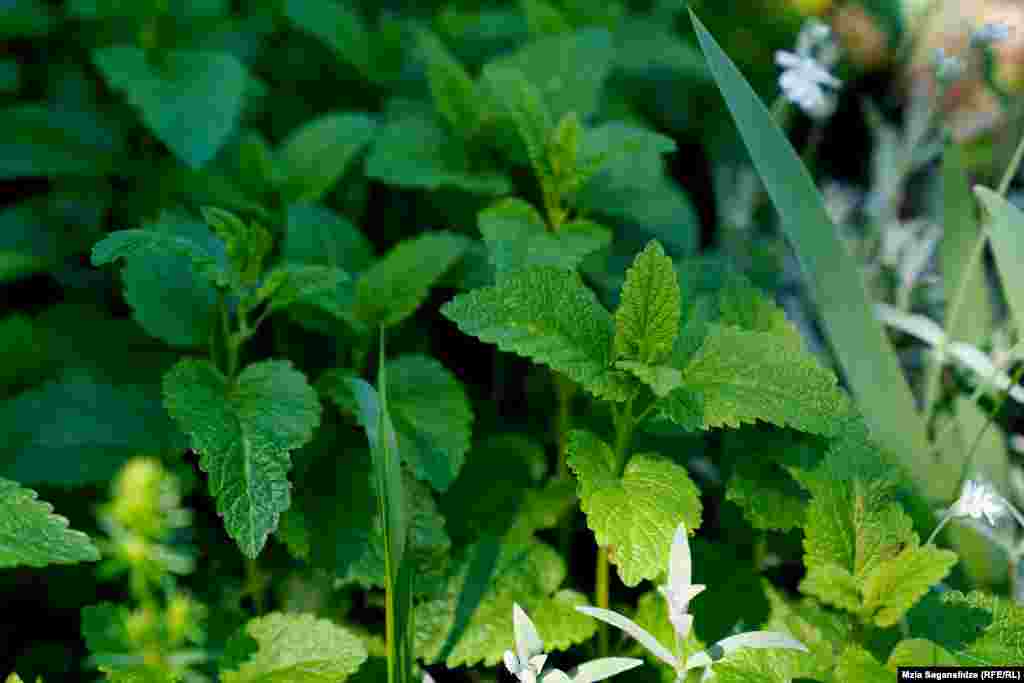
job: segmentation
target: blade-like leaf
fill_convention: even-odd
[[[992,314],[982,263],[970,263],[970,258],[982,256],[974,250],[974,244],[981,234],[975,202],[971,194],[962,145],[950,141],[946,145],[942,160],[943,231],[940,252],[944,290],[947,294],[946,325],[950,338],[977,345],[983,342],[991,328]],[[951,317],[954,295],[962,286],[965,290],[954,321]],[[969,272],[971,276],[967,282],[961,282]]]
[[[1019,332],[1024,329],[1024,240],[1021,235],[1024,228],[1024,213],[1000,195],[985,187],[976,186],[973,191],[991,217],[988,225],[988,229],[996,264],[1008,305],[1016,323],[1019,337],[1023,338]]]
[[[898,455],[923,495],[931,499],[948,499],[951,483],[930,478],[922,463],[928,445],[924,427],[896,357],[878,322],[874,318],[857,264],[843,245],[807,170],[753,89],[692,11],[691,18],[706,59],[772,201],[781,216],[783,228],[802,265],[839,362],[877,440],[891,452]]]
[[[654,636],[634,622],[626,617],[609,610],[587,606],[582,606],[575,608],[579,611],[616,627],[628,634],[661,660],[673,668],[678,667],[678,660],[669,650],[659,643]]]

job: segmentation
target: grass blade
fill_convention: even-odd
[[[826,328],[831,345],[876,441],[902,461],[921,494],[930,499],[947,499],[954,483],[929,476],[928,461],[924,460],[928,445],[925,429],[897,359],[879,322],[875,318],[856,263],[841,241],[810,175],[786,138],[749,84],[692,11],[691,16],[702,50],[758,172],[781,219],[782,227],[797,255]]]

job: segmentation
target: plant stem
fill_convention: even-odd
[[[606,547],[599,547],[596,571],[596,590],[598,606],[603,609],[609,609],[609,565]],[[604,657],[609,655],[609,633],[607,624],[600,622],[598,627],[599,643],[598,657]]]
[[[570,426],[572,392],[565,379],[555,371],[551,370],[552,380],[555,387],[558,406],[554,421],[555,438],[558,450],[558,478],[565,479],[570,476],[566,462],[567,452],[567,437]]]

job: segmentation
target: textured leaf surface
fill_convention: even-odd
[[[649,386],[656,396],[663,398],[682,385],[682,373],[676,368],[666,365],[650,365],[636,361],[616,361],[615,367],[627,371]]]
[[[787,601],[779,591],[764,581],[766,594],[771,606],[771,614],[765,628],[790,634],[810,649],[812,662],[805,676],[826,681],[846,643],[851,641],[854,618],[845,613],[829,609],[812,598],[803,598],[798,601]]]
[[[888,680],[894,675],[888,670],[870,653],[858,645],[850,644],[840,656],[834,675],[835,680],[850,681],[861,681]]]
[[[0,109],[0,124],[5,132],[5,139],[0,145],[0,180],[24,177],[53,177],[67,175],[94,177],[113,172],[117,164],[117,152],[121,151],[111,143],[118,139],[103,124],[84,113],[59,111],[35,104],[22,104]]]
[[[609,548],[609,560],[617,566],[620,577],[627,586],[635,586],[643,579],[653,579],[661,574],[667,564],[673,536],[680,522],[684,522],[691,533],[700,527],[702,508],[697,488],[690,479],[685,468],[653,454],[637,454],[632,456],[621,476],[616,472],[612,449],[592,433],[575,430],[569,436],[567,463],[578,478],[581,506],[600,546]]]
[[[356,286],[355,310],[358,317],[367,322],[384,326],[395,325],[413,313],[424,301],[429,291],[446,271],[461,257],[468,244],[467,238],[449,231],[427,232],[399,243],[360,276]]]
[[[469,580],[481,578],[471,571],[474,552],[479,551],[482,545],[469,546],[467,553],[451,576],[447,593],[442,599],[420,603],[416,609],[416,652],[430,663],[439,661],[445,642],[456,623],[457,606],[463,595],[480,591],[480,599],[453,648],[444,661],[449,668],[465,665],[472,666],[482,661],[485,666],[494,666],[501,661],[505,650],[514,649],[513,604],[518,603],[534,623],[547,652],[566,649],[589,639],[596,632],[596,621],[576,611],[574,607],[586,604],[586,598],[575,590],[559,589],[567,574],[564,561],[552,548],[533,540],[526,545],[501,545],[493,572],[485,585],[470,585]]]
[[[536,267],[512,274],[495,286],[460,295],[442,307],[442,313],[457,324],[463,332],[498,346],[501,350],[517,353],[561,372],[598,397],[608,400],[625,400],[629,384],[609,366],[613,330],[611,317],[576,274],[548,267]]]
[[[797,677],[806,675],[811,664],[809,656],[805,653],[790,650],[772,649],[748,649],[737,650],[711,667],[714,674],[714,680],[718,683],[788,683]],[[840,678],[844,681],[881,680],[869,678]]]
[[[199,168],[212,159],[236,127],[243,103],[243,96],[248,78],[245,67],[232,55],[213,52],[172,50],[165,53],[166,63],[162,70],[156,69],[147,59],[143,49],[127,46],[114,46],[93,51],[93,60],[112,89],[124,92],[129,103],[139,110],[145,123],[180,159],[193,168]]]
[[[169,413],[192,439],[193,446],[200,454],[200,467],[209,474],[209,491],[216,498],[218,511],[224,518],[227,531],[248,557],[255,557],[263,547],[267,536],[277,525],[279,516],[290,504],[289,484],[290,452],[308,442],[319,423],[320,406],[315,393],[302,374],[287,361],[265,361],[247,366],[232,383],[210,361],[182,360],[164,378],[165,404]]]
[[[161,404],[158,386],[121,383],[113,385],[79,373],[29,390],[0,405],[0,431],[5,435],[0,447],[0,475],[28,485],[42,483],[68,486],[108,482],[125,461],[141,452],[164,453],[182,449],[188,443],[168,417]]]
[[[223,259],[219,259],[216,252],[209,243],[198,242],[190,236],[195,232],[190,228],[182,228],[181,231],[162,228],[158,230],[133,229],[114,231],[93,246],[91,258],[93,265],[100,266],[122,259],[130,261],[137,257],[148,259],[150,263],[155,259],[160,259],[165,262],[177,257],[184,257],[196,273],[212,283],[225,281],[227,276],[224,272]],[[186,231],[187,235],[179,234]]]
[[[85,533],[69,529],[67,519],[53,513],[53,507],[47,503],[38,500],[35,492],[9,480],[0,478],[0,568],[19,566],[41,567],[46,565],[96,561],[100,559],[99,552]]]
[[[366,176],[392,185],[433,190],[446,187],[483,195],[502,195],[512,191],[512,185],[507,177],[495,170],[486,168],[473,168],[460,141],[453,138],[434,121],[418,117],[407,117],[391,123],[380,129],[366,163]]]
[[[1024,260],[1024,244],[1021,240],[1021,230],[1024,225],[1024,213],[1000,195],[984,187],[979,186],[974,189],[976,195],[991,217],[987,226],[999,274],[1010,310],[1016,323],[1018,331],[1024,330]]]
[[[269,311],[283,310],[293,305],[300,304],[317,307],[329,312],[339,311],[338,291],[350,280],[348,274],[339,268],[309,264],[287,263],[274,269],[267,276],[265,285],[261,288],[260,293],[269,296]]]
[[[291,133],[283,142],[278,155],[279,167],[286,178],[282,190],[288,202],[318,202],[334,185],[358,153],[371,141],[375,128],[375,121],[364,114],[356,113],[337,113],[325,115],[306,123]]]
[[[1024,662],[1024,607],[1003,598],[978,591],[973,591],[966,595],[958,591],[950,591],[942,596],[944,609],[954,606],[986,611],[990,613],[990,621],[965,638],[966,644],[958,646],[946,646],[958,660],[960,666],[994,666]]]
[[[704,428],[734,427],[757,420],[827,436],[835,433],[849,404],[832,371],[822,367],[809,353],[795,353],[791,342],[774,334],[744,330],[735,327],[712,324],[703,344],[683,371],[684,394],[668,396],[668,402],[687,401],[699,405]],[[672,406],[664,411],[671,417],[678,407]]]
[[[325,619],[318,619],[309,614],[292,614],[274,613],[250,621],[244,629],[259,645],[257,652],[236,670],[221,671],[221,679],[226,683],[341,683],[358,669],[367,658],[367,653],[361,640],[348,630]]]
[[[192,269],[192,255],[172,249],[164,249],[155,244],[134,253],[125,253],[126,264],[122,271],[126,300],[133,309],[134,317],[147,332],[173,346],[194,347],[208,344],[212,325],[215,320],[216,291],[210,282]],[[205,224],[165,213],[156,224],[147,225],[147,231],[157,233],[156,241],[181,239],[192,243],[207,254],[217,255],[218,245]],[[207,262],[205,256],[198,256],[200,264]]]
[[[426,63],[427,77],[435,107],[455,133],[468,138],[473,133],[479,124],[483,111],[480,98],[476,91],[476,85],[465,69],[438,38],[435,34],[427,30],[418,30],[416,34],[417,46],[422,57]]]
[[[891,653],[887,662],[887,667],[891,670],[901,666],[957,666],[959,663],[955,657],[938,645],[926,639],[908,639],[898,643]]]
[[[418,478],[428,482],[438,491],[445,492],[457,476],[470,444],[473,415],[469,401],[459,380],[435,359],[421,355],[405,355],[392,360],[388,365],[390,411],[398,438],[400,452]]]
[[[872,615],[874,622],[882,628],[895,625],[916,602],[927,593],[929,588],[943,579],[957,562],[956,552],[929,546],[907,547],[894,558],[881,564],[865,579],[863,587],[863,609]]]
[[[512,198],[499,201],[479,213],[478,220],[480,230],[499,278],[514,271],[534,266],[551,266],[567,270],[575,270],[586,256],[608,245],[611,240],[611,229],[586,220],[574,221],[561,226],[558,232],[550,232],[539,212],[531,205],[520,199]]]
[[[657,364],[666,359],[671,351],[679,330],[681,311],[681,297],[678,279],[671,260],[665,255],[662,246],[653,240],[636,258],[626,275],[619,306],[615,314],[616,330],[614,340],[614,352],[617,357],[625,357],[649,364]]]
[[[284,258],[290,261],[319,264],[336,267],[351,273],[358,273],[370,265],[374,259],[372,244],[350,220],[321,205],[296,203],[288,207],[288,222],[283,249]]]

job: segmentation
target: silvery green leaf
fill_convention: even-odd
[[[586,662],[576,667],[569,672],[569,679],[574,683],[594,683],[608,678],[641,665],[643,660],[632,658],[608,657]]]
[[[526,667],[530,659],[543,652],[543,644],[533,623],[519,605],[515,602],[513,610],[513,620],[518,662],[520,667]]]
[[[628,618],[612,611],[588,606],[579,606],[576,610],[617,627],[634,638],[657,657],[673,668],[677,667],[679,663],[677,659],[669,650],[659,643],[653,635]]]
[[[565,672],[557,669],[553,669],[545,674],[541,680],[541,683],[573,683],[573,679],[568,676]]]
[[[945,340],[945,335],[941,327],[925,316],[905,313],[894,307],[884,303],[876,303],[875,308],[875,314],[877,318],[886,324],[910,335],[934,347],[941,347]]]

